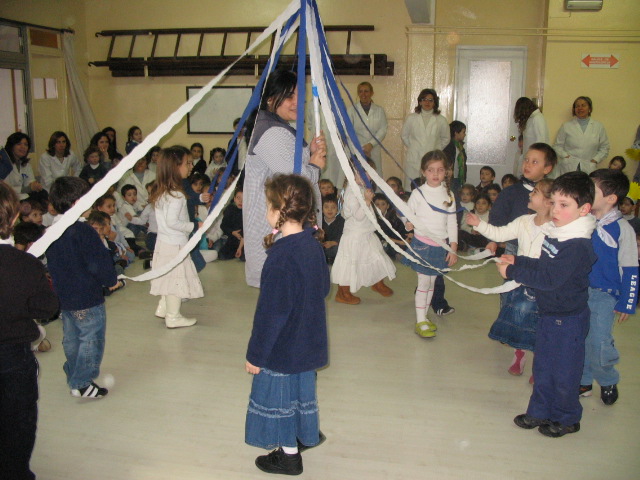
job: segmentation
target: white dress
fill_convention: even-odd
[[[181,192],[173,192],[173,196],[165,193],[155,204],[156,219],[158,226],[158,234],[153,259],[153,267],[158,268],[168,263],[174,259],[181,248],[187,243],[189,235],[193,230],[194,224],[189,221],[186,198]],[[185,259],[165,275],[151,281],[151,295],[173,295],[182,298],[200,298],[204,296],[201,283],[191,257],[187,255]]]
[[[366,215],[351,188],[346,188],[344,196],[343,208],[341,213],[345,219],[343,234],[340,240],[338,251],[331,272],[331,282],[343,286],[349,286],[352,293],[356,293],[361,287],[371,286],[387,277],[391,280],[395,277],[396,269],[392,261],[384,251],[380,240],[375,233],[375,227]]]

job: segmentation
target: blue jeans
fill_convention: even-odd
[[[63,367],[67,377],[67,383],[71,389],[80,389],[86,387],[98,376],[105,346],[106,312],[104,303],[87,309],[74,311],[66,310],[61,310],[61,316],[63,323],[63,345],[66,361]]]
[[[591,385],[594,379],[602,386],[609,386],[619,383],[619,373],[614,367],[619,361],[619,353],[615,346],[612,331],[615,316],[614,311],[617,300],[610,294],[597,289],[589,288],[589,299],[588,304],[591,311],[590,322],[590,329],[585,342],[585,356],[584,367],[581,381],[581,385]]]
[[[38,364],[28,342],[19,344],[0,344],[0,470],[2,478],[7,478],[19,480],[35,479],[35,475],[30,471],[29,464],[36,437],[38,388],[37,382]]]

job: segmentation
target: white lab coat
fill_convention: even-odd
[[[18,161],[18,164],[13,163],[13,169],[7,176],[4,181],[14,189],[20,199],[25,199],[31,191],[30,184],[37,180],[36,179],[31,166],[30,163],[20,166]]]
[[[522,173],[522,165],[524,157],[532,144],[542,142],[550,145],[550,140],[548,127],[543,115],[539,109],[536,109],[530,116],[528,120],[524,131],[522,132],[523,136],[523,148],[522,153],[519,157],[518,162],[514,167],[514,173],[518,178]]]
[[[54,180],[63,176],[78,176],[82,170],[83,166],[75,154],[72,151],[68,156],[64,157],[62,162],[55,156],[50,155],[50,154],[46,152],[41,155],[38,167],[42,180],[42,184],[45,190],[49,191]]]
[[[410,180],[420,176],[420,166],[422,157],[428,152],[437,149],[441,150],[449,144],[450,140],[450,131],[447,119],[442,114],[430,115],[429,121],[425,127],[421,113],[412,113],[406,118],[401,135],[403,142],[408,149],[405,164],[405,171],[409,178],[405,180],[405,188],[410,189]]]
[[[556,177],[564,173],[577,170],[578,164],[583,172],[590,173],[596,169],[598,163],[607,158],[610,147],[608,137],[603,125],[599,122],[590,118],[584,133],[576,117],[572,119],[564,123],[559,129],[554,147],[558,157],[558,164],[554,172]],[[590,162],[593,158],[597,163]]]
[[[387,131],[387,121],[384,109],[373,102],[367,115],[359,101],[355,105],[348,108],[348,115],[354,126],[356,134],[361,145],[370,143],[374,146],[369,157],[374,161],[378,174],[384,178],[382,170],[382,164],[381,147],[373,137],[382,142],[386,135]],[[356,112],[356,110],[360,113],[361,119]],[[369,133],[368,128],[374,134]]]
[[[148,202],[148,194],[145,185],[155,180],[156,174],[147,168],[144,173],[142,183],[133,171],[129,171],[118,184],[118,193],[120,193],[120,189],[125,185],[130,184],[136,187],[137,191],[137,206],[141,211]],[[121,205],[121,196],[118,203],[118,209]]]

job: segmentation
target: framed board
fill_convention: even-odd
[[[233,134],[233,120],[241,116],[250,100],[254,87],[246,86],[222,86],[213,88],[204,98],[187,116],[187,122],[188,134]],[[193,97],[202,87],[194,86],[186,86],[187,99]]]

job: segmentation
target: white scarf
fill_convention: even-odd
[[[590,239],[593,231],[596,227],[596,220],[594,216],[590,214],[580,217],[574,221],[561,227],[556,227],[553,222],[549,222],[541,226],[542,232],[548,237],[557,239],[561,242],[576,238],[581,238]]]
[[[603,242],[609,247],[613,248],[617,248],[618,245],[616,241],[603,227],[616,221],[622,217],[621,213],[617,207],[615,207],[597,221],[596,227],[598,235]]]
[[[13,236],[9,236],[9,238],[5,239],[0,239],[0,244],[5,244],[13,246],[15,246]]]

